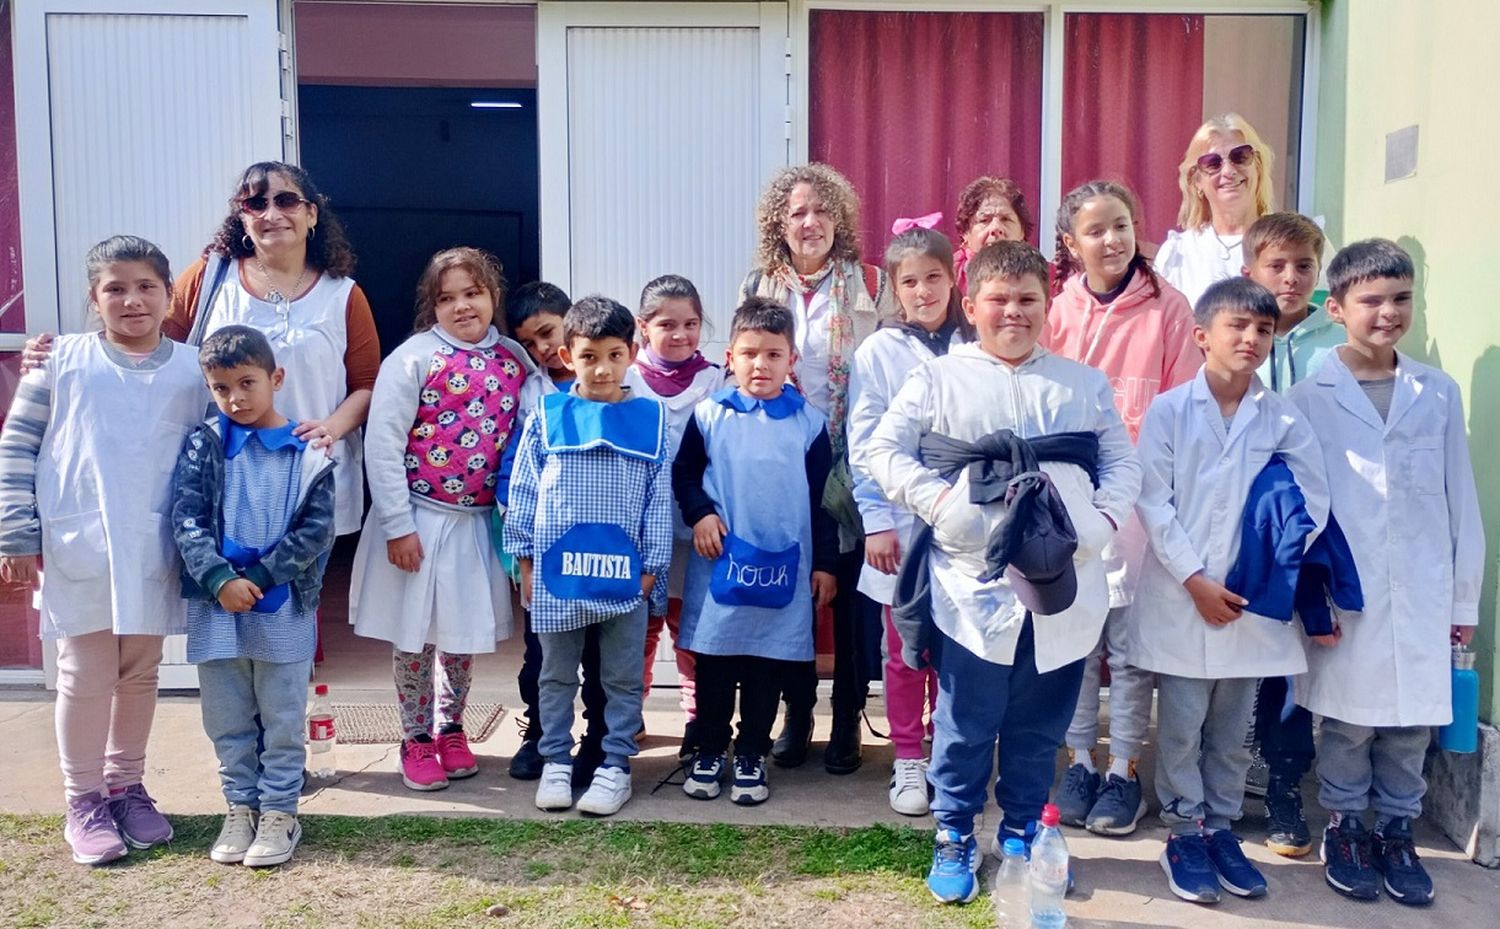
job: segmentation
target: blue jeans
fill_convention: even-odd
[[[1057,752],[1075,710],[1084,668],[1083,659],[1045,673],[1037,672],[1031,617],[1026,618],[1011,666],[998,664],[980,658],[935,628],[931,654],[938,676],[938,700],[933,716],[934,732],[928,779],[935,791],[931,807],[938,827],[969,836],[985,803],[998,737],[999,745],[999,775],[994,786],[995,799],[1004,812],[1001,828],[1019,836],[1038,819],[1053,782]]]
[[[198,664],[200,699],[204,730],[214,744],[224,796],[228,802],[264,811],[297,812],[306,758],[304,743],[307,692],[313,660],[278,663],[239,658],[208,661]]]
[[[572,764],[574,702],[579,689],[579,670],[590,628],[597,628],[599,659],[599,679],[605,694],[604,720],[607,731],[602,742],[605,764],[628,769],[629,759],[639,752],[634,738],[642,724],[644,646],[648,609],[644,602],[632,612],[616,616],[593,625],[560,633],[538,633],[543,652],[538,684],[540,713],[543,733],[538,749],[549,763]]]

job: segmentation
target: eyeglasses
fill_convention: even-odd
[[[297,193],[290,191],[282,191],[269,198],[264,195],[257,195],[240,198],[239,206],[246,212],[258,216],[264,214],[272,204],[280,211],[284,213],[293,211],[311,202]]]
[[[1197,158],[1196,163],[1198,168],[1210,176],[1214,176],[1221,172],[1226,157],[1216,152],[1209,152]],[[1245,143],[1228,150],[1228,162],[1237,167],[1243,167],[1251,162],[1256,156],[1256,152],[1252,144]]]

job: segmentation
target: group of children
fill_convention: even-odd
[[[668,628],[683,684],[685,794],[764,803],[775,709],[793,674],[814,656],[815,611],[835,598],[840,526],[822,503],[838,446],[845,447],[866,545],[858,590],[885,607],[885,692],[895,753],[889,801],[899,813],[934,816],[938,829],[928,887],[944,903],[973,900],[981,854],[974,830],[991,785],[1003,814],[993,843],[1034,837],[1063,743],[1070,759],[1055,798],[1064,822],[1109,835],[1130,833],[1148,808],[1137,769],[1158,690],[1156,794],[1170,834],[1160,860],[1174,894],[1199,903],[1268,890],[1231,828],[1242,812],[1252,727],[1271,766],[1271,847],[1288,855],[1311,850],[1298,787],[1312,760],[1312,714],[1323,718],[1316,751],[1327,883],[1348,896],[1428,903],[1434,892],[1411,843],[1429,727],[1448,722],[1448,642],[1467,640],[1476,621],[1484,545],[1457,384],[1395,349],[1411,320],[1414,265],[1387,240],[1355,242],[1329,263],[1327,308],[1310,305],[1324,238],[1313,222],[1289,212],[1263,216],[1244,236],[1244,277],[1213,284],[1195,307],[1154,272],[1135,242],[1135,198],[1118,184],[1091,181],[1062,200],[1055,268],[1027,243],[1001,240],[965,255],[961,288],[949,239],[919,225],[894,237],[884,262],[901,313],[860,344],[850,370],[846,436],[834,442],[826,419],[795,387],[796,317],[774,299],[749,297],[735,310],[723,369],[700,354],[704,307],[691,282],[671,274],[647,284],[638,309],[531,283],[507,300],[493,258],[465,247],[436,254],[419,282],[414,334],[381,365],[365,439],[372,505],[355,558],[349,613],[356,633],[390,642],[403,734],[397,764],[407,787],[432,791],[479,770],[462,726],[474,656],[512,633],[512,581],[525,611],[524,739],[509,772],[538,782],[535,805],[607,815],[627,803],[653,652]],[[40,554],[50,569],[39,595],[44,632],[59,639],[57,723],[74,860],[98,864],[172,837],[140,782],[163,636],[186,631],[229,810],[211,857],[260,866],[287,861],[298,842],[303,725],[322,570],[333,541],[331,464],[275,408],[283,376],[263,335],[241,326],[218,329],[195,351],[160,337],[171,284],[164,257],[150,242],[116,236],[89,254],[90,293],[104,332],[61,337],[48,363],[23,379],[0,438],[0,577],[35,585]],[[1110,758],[1096,758],[1101,662],[1110,667]],[[574,704],[581,681],[587,727],[574,753]]]

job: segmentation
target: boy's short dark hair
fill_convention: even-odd
[[[1217,314],[1234,310],[1248,311],[1254,317],[1266,318],[1274,321],[1279,319],[1280,311],[1274,295],[1265,287],[1246,277],[1232,277],[1213,283],[1199,299],[1194,312],[1196,326],[1207,330]]]
[[[523,322],[537,315],[550,313],[561,317],[566,314],[571,305],[568,295],[556,285],[543,281],[535,281],[522,286],[510,296],[505,305],[505,319],[509,332],[515,333]]]
[[[198,358],[201,367],[204,371],[229,369],[246,365],[258,366],[270,374],[276,370],[277,365],[274,353],[266,336],[258,330],[244,325],[229,325],[215,331],[204,339],[199,351]]]
[[[1336,300],[1342,300],[1349,289],[1355,285],[1378,279],[1415,280],[1415,266],[1409,254],[1394,242],[1381,238],[1372,238],[1353,243],[1340,250],[1330,262],[1326,272],[1330,293]]]
[[[983,284],[996,279],[1019,279],[1028,275],[1035,276],[1045,293],[1049,289],[1049,277],[1047,261],[1037,249],[1025,242],[1003,240],[984,247],[970,260],[964,273],[967,278],[967,297],[974,298]]]
[[[1310,246],[1320,265],[1325,239],[1323,231],[1313,220],[1301,214],[1288,211],[1268,213],[1256,220],[1245,233],[1242,242],[1244,261],[1247,266],[1253,264],[1267,247],[1285,247]]]
[[[598,294],[584,297],[569,307],[563,318],[563,332],[565,343],[570,346],[576,338],[595,340],[610,338],[620,338],[628,344],[634,342],[636,326],[633,314],[619,302]]]
[[[733,314],[730,330],[731,346],[741,333],[754,331],[782,335],[788,340],[789,347],[795,346],[796,319],[786,306],[772,299],[758,296],[751,296],[743,301]]]

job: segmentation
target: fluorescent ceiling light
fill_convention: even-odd
[[[470,103],[471,108],[480,109],[519,109],[523,108],[523,104],[519,102],[507,101],[475,100]]]

